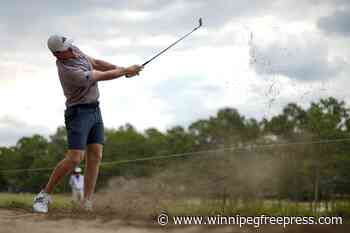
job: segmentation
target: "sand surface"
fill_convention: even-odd
[[[262,232],[274,233],[280,232],[321,233],[350,232],[350,227],[346,225],[338,226],[291,226],[285,229],[279,226],[263,226],[257,230],[251,227],[240,228],[236,226],[168,226],[164,227],[158,226],[155,222],[118,220],[116,217],[106,216],[98,216],[94,214],[64,213],[51,213],[46,215],[38,214],[34,214],[29,211],[23,210],[14,210],[0,209],[0,233],[62,233],[66,232],[73,233],[108,233],[112,232],[127,233],[159,233],[163,232],[178,233],[203,233],[207,232],[224,233],[234,232],[239,233]]]

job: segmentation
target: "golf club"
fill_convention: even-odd
[[[172,47],[179,42],[192,33],[202,26],[202,18],[199,18],[199,25],[196,27],[190,32],[183,36],[179,39],[163,50],[150,59],[141,65],[143,66],[147,65],[149,63],[159,56]]]

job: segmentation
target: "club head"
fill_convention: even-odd
[[[199,27],[203,26],[202,25],[202,18],[199,18]]]

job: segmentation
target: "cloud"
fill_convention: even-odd
[[[166,103],[162,110],[163,114],[170,116],[171,120],[168,126],[177,124],[182,125],[188,125],[197,119],[204,118],[215,112],[217,106],[213,105],[218,98],[223,98],[223,93],[226,91],[221,87],[214,84],[204,77],[183,77],[178,79],[164,81],[159,83],[153,87],[152,91],[154,99],[159,99],[164,103]]]
[[[0,37],[0,47],[2,54],[8,52],[12,54],[17,53],[30,53],[47,52],[46,45],[46,38],[53,33],[59,33],[64,34],[76,40],[79,45],[86,46],[98,45],[96,49],[98,53],[113,50],[110,40],[117,40],[116,46],[119,50],[124,50],[130,53],[138,51],[138,47],[134,45],[135,40],[139,45],[144,38],[148,40],[153,38],[170,37],[177,38],[184,33],[192,29],[197,23],[198,17],[203,17],[205,29],[211,34],[216,34],[219,30],[232,22],[243,22],[249,18],[272,14],[276,12],[287,12],[283,4],[279,5],[277,0],[230,1],[225,0],[211,1],[194,0],[190,1],[181,0],[171,1],[159,0],[131,1],[122,0],[118,1],[107,0],[99,1],[87,1],[79,0],[72,2],[67,0],[57,1],[32,0],[26,1],[13,0],[4,2],[0,10],[0,26],[0,33],[5,36]],[[153,48],[147,47],[148,52]],[[123,41],[118,42],[121,37]]]
[[[333,78],[342,71],[344,64],[342,60],[337,58],[331,59],[329,55],[329,49],[325,40],[315,34],[303,33],[300,35],[288,35],[272,42],[262,43],[258,40],[254,40],[252,34],[252,39],[250,45],[250,61],[251,65],[255,70],[257,74],[264,75],[282,75],[300,81],[309,81],[324,80]]]
[[[339,53],[340,57],[348,57],[349,51],[345,42],[341,47],[337,41],[327,41],[325,35],[303,35],[305,31],[315,29],[319,17],[332,14],[335,10],[346,11],[349,0],[324,1],[320,0],[283,1],[271,0],[234,1],[226,0],[211,1],[193,0],[146,0],[142,1],[112,0],[94,0],[58,1],[32,0],[24,1],[15,0],[3,2],[0,9],[0,59],[2,63],[0,67],[0,96],[3,101],[0,128],[0,138],[5,142],[9,142],[31,133],[49,134],[47,128],[53,132],[57,126],[63,124],[64,99],[57,75],[54,59],[46,47],[46,39],[52,33],[61,33],[73,38],[81,49],[88,54],[123,66],[143,62],[193,28],[197,23],[198,17],[203,17],[204,27],[148,66],[138,80],[120,80],[101,84],[101,103],[104,113],[104,119],[107,127],[116,127],[129,121],[139,129],[150,127],[163,129],[176,124],[187,124],[199,118],[215,114],[216,110],[224,106],[235,107],[252,117],[262,115],[269,100],[265,94],[270,87],[270,83],[265,81],[273,76],[284,76],[280,87],[286,87],[284,98],[293,100],[297,94],[293,95],[288,85],[294,81],[302,81],[293,88],[297,89],[302,85],[313,84],[337,76],[342,70],[342,60],[336,59],[333,53]],[[250,30],[254,32],[254,39],[249,51],[248,43]],[[263,33],[266,38],[261,39],[256,36],[258,29],[265,29]],[[273,31],[275,26],[281,29],[280,35],[276,35]],[[257,60],[249,66],[249,55]],[[258,92],[250,89],[253,84],[257,85]],[[336,87],[343,90],[346,85]],[[15,119],[12,123],[7,119]],[[294,33],[299,36],[289,36]]]
[[[259,12],[266,11],[264,7],[275,0],[256,0],[248,2],[243,1],[235,2],[220,0],[215,2],[194,0],[190,1],[181,0],[173,1],[156,0],[136,1],[131,2],[126,0],[116,1],[86,1],[78,0],[73,2],[66,0],[51,2],[42,0],[34,1],[35,0],[24,1],[15,0],[10,2],[8,1],[3,3],[0,9],[0,22],[5,22],[0,28],[3,35],[0,39],[5,45],[19,49],[19,45],[24,48],[29,44],[33,47],[37,48],[45,42],[48,34],[57,32],[67,34],[77,38],[85,38],[89,41],[100,41],[107,37],[116,37],[128,35],[134,37],[169,34],[175,36],[190,29],[196,24],[199,17],[204,17],[204,22],[206,27],[214,30],[235,18],[247,15],[252,15],[256,16]]]
[[[19,120],[15,117],[9,116],[10,115],[6,115],[0,118],[0,146],[10,146],[14,145],[17,141],[19,139],[22,137],[28,136],[32,136],[34,134],[39,134],[44,136],[48,136],[51,133],[50,130],[44,127],[36,125],[30,125],[25,122]]]
[[[317,21],[317,25],[324,33],[329,34],[347,37],[350,36],[350,8],[345,9],[347,10],[338,10],[333,13],[333,14],[321,18]]]

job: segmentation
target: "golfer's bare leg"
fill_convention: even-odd
[[[80,150],[68,150],[68,153],[66,154],[66,158],[60,161],[53,171],[49,180],[49,181],[44,190],[45,192],[50,194],[53,190],[56,185],[60,182],[63,177],[72,171],[75,167],[79,165],[83,157],[84,153],[84,151]]]
[[[99,168],[102,157],[103,145],[99,144],[89,144],[87,147],[86,155],[85,160],[86,165],[85,169],[84,180],[84,199],[87,200],[91,200],[92,196],[94,192],[97,179],[99,171]]]

